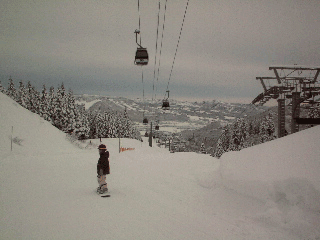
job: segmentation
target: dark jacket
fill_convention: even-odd
[[[97,168],[97,172],[99,176],[100,170],[101,168],[103,171],[103,175],[110,174],[109,157],[109,152],[107,151],[105,152],[100,154],[100,157],[98,161]]]

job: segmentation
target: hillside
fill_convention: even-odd
[[[134,121],[141,134],[150,133],[150,122],[153,122],[153,130],[157,124],[160,130],[153,132],[164,141],[168,136],[188,143],[181,148],[182,150],[198,152],[202,143],[205,143],[207,153],[213,153],[218,139],[224,126],[231,123],[238,117],[252,117],[263,113],[269,108],[265,107],[259,107],[247,104],[225,103],[220,101],[186,102],[174,100],[170,100],[170,109],[166,110],[161,110],[161,100],[153,101],[147,99],[144,102],[140,99],[130,100],[132,99],[113,97],[85,95],[78,95],[76,98],[79,104],[86,104],[86,110],[99,112],[112,111],[124,112],[125,108],[130,118]],[[142,123],[143,115],[149,119],[149,124],[145,125]]]
[[[160,131],[177,132],[185,130],[192,130],[201,128],[213,122],[219,123],[219,125],[224,125],[230,122],[236,118],[248,115],[253,115],[265,111],[266,107],[252,107],[252,105],[246,104],[232,104],[214,100],[210,102],[189,102],[173,100],[170,100],[170,109],[166,110],[162,110],[162,100],[157,100],[153,101],[147,99],[143,102],[140,98],[135,100],[124,98],[100,96],[83,95],[79,95],[75,97],[79,103],[88,104],[90,111],[105,111],[109,110],[122,112],[126,109],[130,118],[139,126],[144,129],[142,122],[144,114],[149,120],[154,122],[159,121]],[[95,103],[90,106],[89,103]]]
[[[13,148],[14,152],[36,152],[34,153],[43,152],[53,152],[58,151],[60,152],[69,151],[75,147],[70,143],[65,141],[66,135],[58,129],[54,127],[47,121],[35,114],[22,107],[17,103],[2,93],[0,93],[0,136],[1,134],[0,143],[0,148],[2,153],[6,152],[10,152],[11,146],[11,135],[13,140]],[[52,138],[56,141],[51,141]]]
[[[96,166],[98,155],[96,147],[99,143],[97,139],[79,142],[84,149],[78,149],[65,139],[65,135],[49,124],[41,121],[40,117],[27,111],[0,93],[1,132],[0,139],[0,215],[0,239],[247,239],[274,239],[289,240],[308,239],[315,240],[320,238],[319,224],[320,220],[320,208],[319,204],[320,192],[320,168],[318,140],[320,127],[316,127],[273,141],[236,152],[225,153],[219,160],[206,155],[191,153],[169,153],[166,149],[155,147],[151,148],[137,140],[121,139],[121,146],[135,148],[135,150],[118,153],[119,139],[102,139],[110,152],[111,174],[107,176],[107,180],[111,198],[101,198],[94,193],[97,186],[96,175]],[[13,136],[15,140],[12,151],[10,150],[11,126],[14,128]]]

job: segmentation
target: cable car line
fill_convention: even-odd
[[[161,10],[160,4],[160,0],[159,1],[158,6],[159,4],[158,17],[157,27],[156,42],[156,48],[155,55],[154,70],[153,86],[153,90],[152,101],[153,101],[155,97],[156,99],[155,88],[155,83],[156,69],[157,57],[158,49],[157,51],[158,46],[159,24],[160,8]]]
[[[149,60],[148,55],[147,49],[142,47],[141,39],[141,35],[140,35],[139,44],[138,41],[138,34],[140,34],[141,25],[140,3],[140,1],[139,0],[138,1],[138,5],[139,23],[139,28],[135,30],[136,38],[136,42],[138,46],[137,51],[136,49],[135,62],[134,60],[135,65],[137,65],[141,66],[141,76],[142,86],[143,104],[143,123],[146,124],[149,122],[145,116],[145,102],[144,83],[144,79],[143,70],[142,66],[147,65]]]
[[[171,79],[173,68],[174,66],[177,53],[180,41],[183,28],[184,24],[187,11],[189,2],[189,0],[187,0],[187,2],[185,10],[183,19],[181,27],[179,36],[177,44],[175,53],[171,69],[168,82],[167,86],[167,90],[165,91],[169,91],[169,84]]]
[[[175,62],[176,57],[179,46],[180,41],[183,28],[187,11],[189,2],[189,0],[187,0],[186,6],[185,10],[181,27],[179,36],[173,61],[170,73],[166,90],[166,92],[164,96],[162,105],[162,109],[166,110],[169,109],[170,106],[169,101],[169,86],[173,70],[173,69]],[[168,93],[168,97],[166,99],[166,93]]]
[[[139,66],[147,65],[149,60],[147,49],[142,47],[141,40],[141,35],[140,36],[140,45],[138,42],[138,34],[141,34],[141,30],[140,32],[141,25],[140,8],[140,1],[138,0],[138,4],[139,22],[139,29],[136,29],[134,33],[136,34],[136,42],[138,46],[137,51],[136,49],[135,62],[134,60],[135,65],[141,65]]]
[[[140,30],[141,23],[140,25],[141,22],[140,13],[140,1],[138,0],[138,7],[139,21],[139,32]],[[141,42],[140,43],[141,45]]]
[[[141,65],[142,78],[142,82],[143,92],[142,90],[143,96],[143,123],[146,124],[148,123],[148,120],[145,116],[145,100],[144,85],[144,80],[143,69]]]
[[[158,83],[159,75],[159,71],[161,63],[161,56],[162,52],[163,40],[165,25],[166,15],[167,4],[167,0],[166,0],[164,10],[164,18],[163,23],[162,34],[160,47],[159,58],[158,70],[157,77],[157,81]]]

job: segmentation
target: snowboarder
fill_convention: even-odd
[[[97,191],[100,195],[101,194],[108,192],[108,190],[106,180],[106,175],[109,174],[110,174],[109,157],[109,153],[107,150],[106,145],[102,144],[100,144],[98,148],[99,150],[100,157],[98,161],[97,168],[97,177],[99,185],[98,189],[97,187]]]

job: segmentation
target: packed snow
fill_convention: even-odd
[[[106,176],[111,198],[102,198],[94,192],[97,186],[96,173],[96,164],[99,156],[97,151],[98,139],[85,141],[74,144],[66,139],[66,135],[38,116],[23,108],[6,96],[0,93],[0,233],[0,239],[204,239],[320,239],[320,151],[319,144],[320,126],[237,152],[230,152],[223,155],[221,159],[216,159],[204,154],[188,153],[170,153],[166,148],[149,147],[145,138],[144,142],[128,139],[120,139],[121,147],[136,149],[119,153],[119,139],[102,139],[107,146],[110,153],[111,174]],[[11,152],[11,138],[13,143]]]

